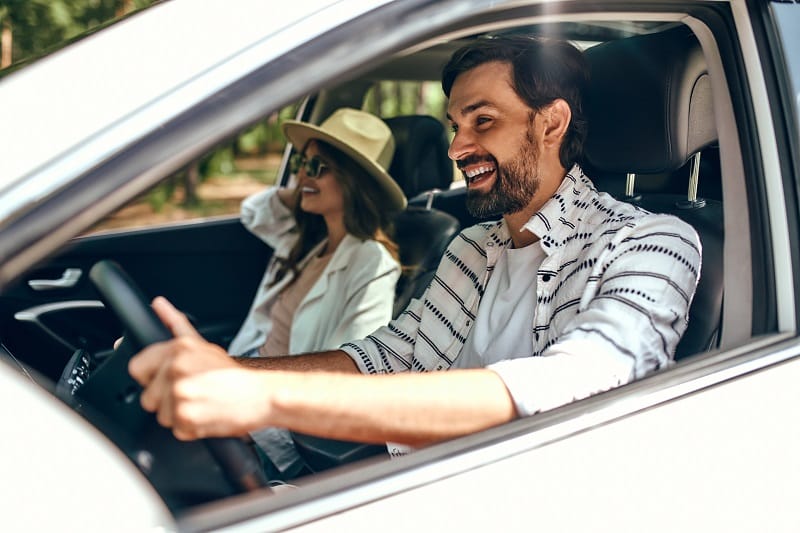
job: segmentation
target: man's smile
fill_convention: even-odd
[[[484,184],[489,182],[496,174],[497,167],[494,162],[483,161],[478,163],[469,165],[464,165],[460,167],[470,189],[481,187]]]

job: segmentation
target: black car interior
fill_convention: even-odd
[[[409,205],[405,210],[397,215],[394,221],[395,239],[400,249],[400,258],[404,271],[397,285],[393,316],[398,316],[405,308],[411,299],[420,297],[432,279],[440,259],[449,243],[461,228],[459,221],[447,212],[427,206]],[[449,144],[444,125],[433,117],[424,115],[409,115],[386,119],[396,141],[396,151],[388,173],[399,183],[407,198],[413,198],[426,191],[448,189],[453,180],[453,167],[447,155]]]
[[[586,54],[592,70],[592,84],[585,103],[590,125],[584,166],[598,188],[649,211],[676,215],[696,228],[703,245],[701,278],[690,312],[688,329],[677,349],[676,360],[717,347],[723,296],[723,210],[720,193],[721,181],[709,77],[700,45],[687,27],[679,27],[668,31],[608,41],[590,48]],[[409,199],[409,206],[395,217],[395,236],[404,270],[396,291],[394,315],[401,313],[411,299],[422,295],[433,277],[444,250],[458,231],[479,221],[465,211],[465,188],[453,187],[453,166],[447,155],[449,141],[443,123],[427,115],[408,115],[386,119],[398,144],[390,171]],[[139,413],[124,415],[136,421],[133,427],[120,429],[108,419],[114,411],[83,406],[79,402],[116,402],[128,411],[132,405],[129,379],[123,384],[124,361],[94,376],[75,406],[132,456],[146,450],[156,466],[145,472],[173,510],[240,492],[243,488],[230,479],[224,460],[204,446],[178,443],[150,417],[146,431]],[[151,268],[160,261],[150,254],[157,248],[176,265],[175,277],[193,270],[206,257],[192,247],[205,228],[188,226],[169,233],[146,230],[129,232],[116,240],[93,236],[78,240],[68,252],[87,270],[100,252],[123,263],[130,276],[145,287],[162,287],[164,273]],[[235,240],[220,238],[219,262],[236,260],[248,267],[247,276],[237,281],[233,272],[199,291],[192,285],[169,297],[188,312],[203,306],[203,300],[236,297],[236,323],[240,322],[250,303],[243,300],[253,294],[270,252],[233,221],[213,222],[219,235],[236,235]],[[337,441],[293,433],[298,450],[314,472],[385,452],[385,447]],[[8,321],[1,323],[3,340],[18,354],[34,326]],[[230,311],[221,312],[224,332],[211,331],[211,338],[224,345],[230,338]],[[53,379],[61,360],[26,361]],[[22,284],[3,295],[14,305],[30,297],[30,290]],[[71,300],[96,301],[94,289],[82,280]],[[57,276],[63,268],[59,258],[49,267]],[[76,334],[75,346],[94,345]],[[199,316],[203,324],[219,316]],[[112,371],[116,377],[109,382],[102,382]],[[15,313],[2,309],[5,320]],[[187,465],[182,471],[172,468],[176,464]],[[60,354],[70,347],[57,346]],[[142,430],[138,440],[131,433]]]
[[[589,129],[583,166],[598,188],[648,211],[675,215],[694,227],[700,237],[703,248],[701,277],[690,311],[688,328],[676,350],[676,361],[717,347],[720,330],[723,290],[723,257],[724,229],[719,158],[709,76],[703,53],[696,38],[688,27],[679,26],[666,31],[608,41],[589,48],[585,53],[591,68],[591,85],[585,100]],[[447,189],[434,185],[409,196],[409,205],[431,207],[450,214],[457,218],[462,229],[480,221],[465,211],[464,188]],[[429,170],[436,181],[439,165],[429,165]]]
[[[431,116],[425,115],[405,115],[385,119],[386,124],[391,128],[396,144],[396,150],[389,171],[390,175],[397,181],[407,198],[413,198],[428,190],[448,190],[453,181],[453,166],[448,156],[449,142],[445,128],[442,122]]]
[[[52,380],[58,380],[68,360],[77,348],[83,348],[101,357],[110,354],[113,341],[120,336],[122,329],[118,320],[104,308],[88,276],[92,265],[102,259],[111,259],[121,264],[150,298],[163,293],[180,308],[186,311],[206,338],[226,347],[246,315],[271,251],[236,219],[232,218],[97,234],[75,239],[58,255],[29,273],[27,277],[7,287],[0,298],[0,337],[8,349],[18,358]],[[74,285],[48,289],[35,286],[39,281],[56,282],[69,270],[79,270],[80,274]]]
[[[586,103],[589,128],[586,150],[588,173],[602,191],[609,182],[627,180],[630,186],[620,198],[652,212],[672,214],[692,225],[700,237],[703,248],[701,278],[690,310],[688,328],[676,351],[676,360],[717,347],[722,308],[724,223],[721,200],[697,197],[697,180],[721,183],[718,161],[715,168],[713,157],[717,135],[714,119],[709,75],[700,45],[688,28],[679,27],[668,31],[603,43],[587,50],[586,55],[591,67],[592,84]],[[655,189],[635,191],[632,181],[647,183],[651,176],[656,183],[666,183],[666,191]],[[700,160],[705,149],[711,153],[710,163],[700,176]],[[688,192],[682,195],[671,192],[680,183]],[[691,171],[687,181],[685,170],[687,163]]]
[[[433,277],[446,247],[461,228],[459,220],[444,211],[423,205],[410,205],[394,219],[395,240],[399,247],[401,263],[405,269],[397,285],[393,313],[395,317],[402,313],[411,299],[421,297]],[[427,191],[449,188],[453,178],[453,167],[447,155],[449,144],[444,125],[433,117],[422,115],[410,115],[385,119],[395,136],[396,148],[389,174],[399,183],[408,198],[413,198]],[[293,433],[296,448],[311,470],[317,472],[371,456],[385,454],[386,447],[320,438],[303,434]]]
[[[680,27],[669,31],[607,42],[588,49],[587,56],[592,72],[592,84],[585,103],[590,126],[586,147],[586,168],[600,190],[619,188],[619,182],[652,180],[646,192],[622,191],[617,197],[652,212],[675,215],[693,226],[699,234],[703,246],[701,279],[690,311],[689,326],[676,351],[676,360],[716,347],[721,319],[723,222],[721,200],[697,197],[697,183],[702,151],[715,152],[716,134],[707,68],[698,42],[688,28]],[[438,232],[440,245],[428,256],[427,281],[418,284],[396,302],[395,315],[402,311],[410,298],[420,296],[429,283],[444,249],[458,229],[478,222],[464,208],[465,188],[441,189],[444,182],[439,174],[442,164],[410,166],[409,161],[426,162],[438,152],[442,162],[447,160],[447,144],[438,141],[406,143],[417,122],[425,122],[428,135],[434,130],[432,117],[403,117],[386,121],[394,128],[401,123],[405,129],[396,130],[400,160],[394,175],[410,199],[407,213],[427,213],[443,222],[427,225],[427,231]],[[314,471],[318,471],[384,452],[383,448],[329,440],[294,433],[297,449]],[[718,187],[721,180],[718,164],[712,159],[702,175]],[[408,243],[403,232],[411,226],[401,217],[398,224],[401,249]],[[458,225],[446,223],[446,218],[456,219],[444,211],[459,215]],[[682,183],[687,193],[675,193],[676,183]],[[414,226],[412,236],[421,229]]]

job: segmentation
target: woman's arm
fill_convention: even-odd
[[[294,190],[272,187],[248,197],[243,201],[241,209],[241,223],[250,231],[274,249],[289,249],[297,238],[296,223],[291,206],[293,202]]]

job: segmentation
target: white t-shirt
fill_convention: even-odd
[[[537,272],[546,254],[538,242],[519,249],[509,248],[499,257],[480,303],[475,321],[460,355],[451,368],[481,368],[502,360],[529,357],[533,354],[532,337],[533,320],[536,304]]]

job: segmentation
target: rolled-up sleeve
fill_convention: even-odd
[[[241,223],[250,231],[274,249],[283,249],[297,238],[296,222],[291,210],[282,203],[277,194],[280,189],[275,186],[247,197],[243,202],[241,208]]]
[[[420,317],[423,305],[421,300],[414,299],[409,304],[406,309],[397,319],[393,320],[386,326],[380,328],[362,340],[345,343],[341,347],[353,360],[361,372],[367,374],[394,373],[412,370],[412,363],[416,338],[420,323]]]
[[[633,376],[633,364],[630,358],[621,356],[612,350],[607,350],[588,340],[565,341],[548,350],[547,355],[500,361],[487,367],[499,375],[503,381],[513,401],[519,416],[528,416],[606,391],[629,382]]]
[[[604,246],[606,253],[600,255],[582,295],[572,302],[580,309],[566,320],[558,323],[558,338],[538,356],[500,361],[488,367],[502,377],[520,415],[530,415],[608,390],[644,376],[671,363],[678,343],[687,326],[689,310],[699,277],[702,245],[692,227],[672,216],[649,215],[619,231],[612,242]]]

